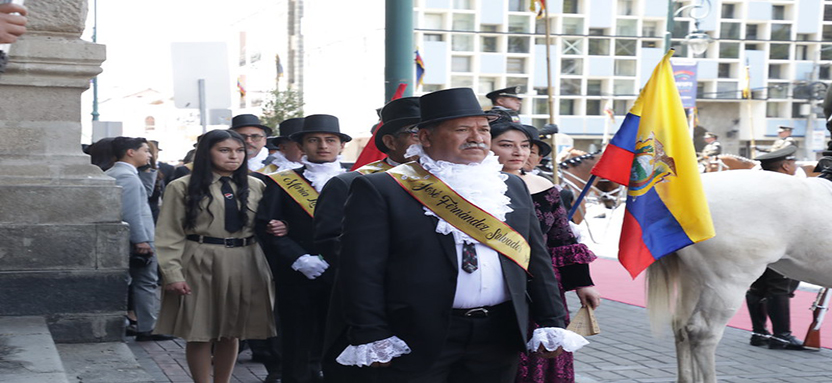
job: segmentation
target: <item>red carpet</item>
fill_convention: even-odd
[[[591,265],[592,278],[603,298],[632,305],[645,307],[644,271],[634,281],[616,259],[597,258]],[[817,294],[798,290],[791,300],[791,316],[793,333],[798,339],[803,339],[812,321],[812,313],[811,308]],[[744,304],[728,325],[732,327],[751,331],[751,325],[746,305]],[[832,313],[827,313],[827,318],[824,322],[821,331],[821,345],[825,348],[832,348]],[[603,305],[599,308],[603,310]]]

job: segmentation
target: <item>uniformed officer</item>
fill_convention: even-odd
[[[778,134],[779,138],[776,140],[772,146],[768,148],[756,147],[757,151],[767,152],[771,153],[780,150],[789,146],[794,146],[795,148],[799,147],[797,141],[791,136],[792,134],[793,128],[788,126],[780,126],[778,129]]]
[[[761,346],[768,345],[768,349],[804,350],[803,342],[792,335],[790,328],[790,300],[800,281],[790,279],[771,269],[767,268],[761,277],[754,282],[746,294],[746,301],[751,319],[753,332],[749,343],[754,346]],[[786,147],[757,157],[763,169],[791,175],[795,175],[797,146],[787,145]],[[766,316],[772,321],[772,333],[768,332],[766,328]]]
[[[722,150],[721,144],[717,140],[719,136],[711,132],[705,132],[704,138],[706,145],[701,152],[703,156],[711,157],[715,157],[721,154]]]
[[[493,105],[493,106],[489,112],[499,114],[510,120],[512,122],[519,123],[520,119],[519,112],[522,105],[522,99],[518,94],[518,86],[513,86],[507,88],[495,90],[487,94],[486,97],[490,99]]]

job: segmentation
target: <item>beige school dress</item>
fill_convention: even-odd
[[[171,334],[191,342],[204,342],[221,338],[264,339],[276,335],[273,312],[274,296],[273,278],[264,255],[258,243],[242,247],[228,248],[223,245],[203,244],[186,239],[186,235],[194,234],[220,238],[246,238],[254,235],[253,225],[255,213],[266,186],[257,178],[249,177],[249,196],[247,202],[248,222],[241,231],[231,234],[224,229],[224,201],[220,188],[219,175],[215,174],[209,189],[213,199],[209,206],[204,199],[194,228],[185,230],[185,197],[190,175],[173,181],[166,189],[156,229],[156,248],[164,285],[181,281],[187,282],[193,292],[189,295],[179,295],[164,291],[162,297],[162,306],[154,333]],[[236,184],[232,186],[236,193]]]

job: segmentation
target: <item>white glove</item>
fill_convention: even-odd
[[[310,280],[314,279],[322,275],[329,265],[321,256],[306,254],[298,258],[292,265],[292,269],[301,272]]]

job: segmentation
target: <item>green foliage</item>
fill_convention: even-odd
[[[289,89],[285,91],[275,90],[271,92],[271,96],[264,106],[262,111],[263,115],[260,118],[263,124],[272,127],[277,127],[280,122],[290,118],[296,118],[303,117],[303,101],[302,92]],[[276,129],[275,134],[278,134]]]

